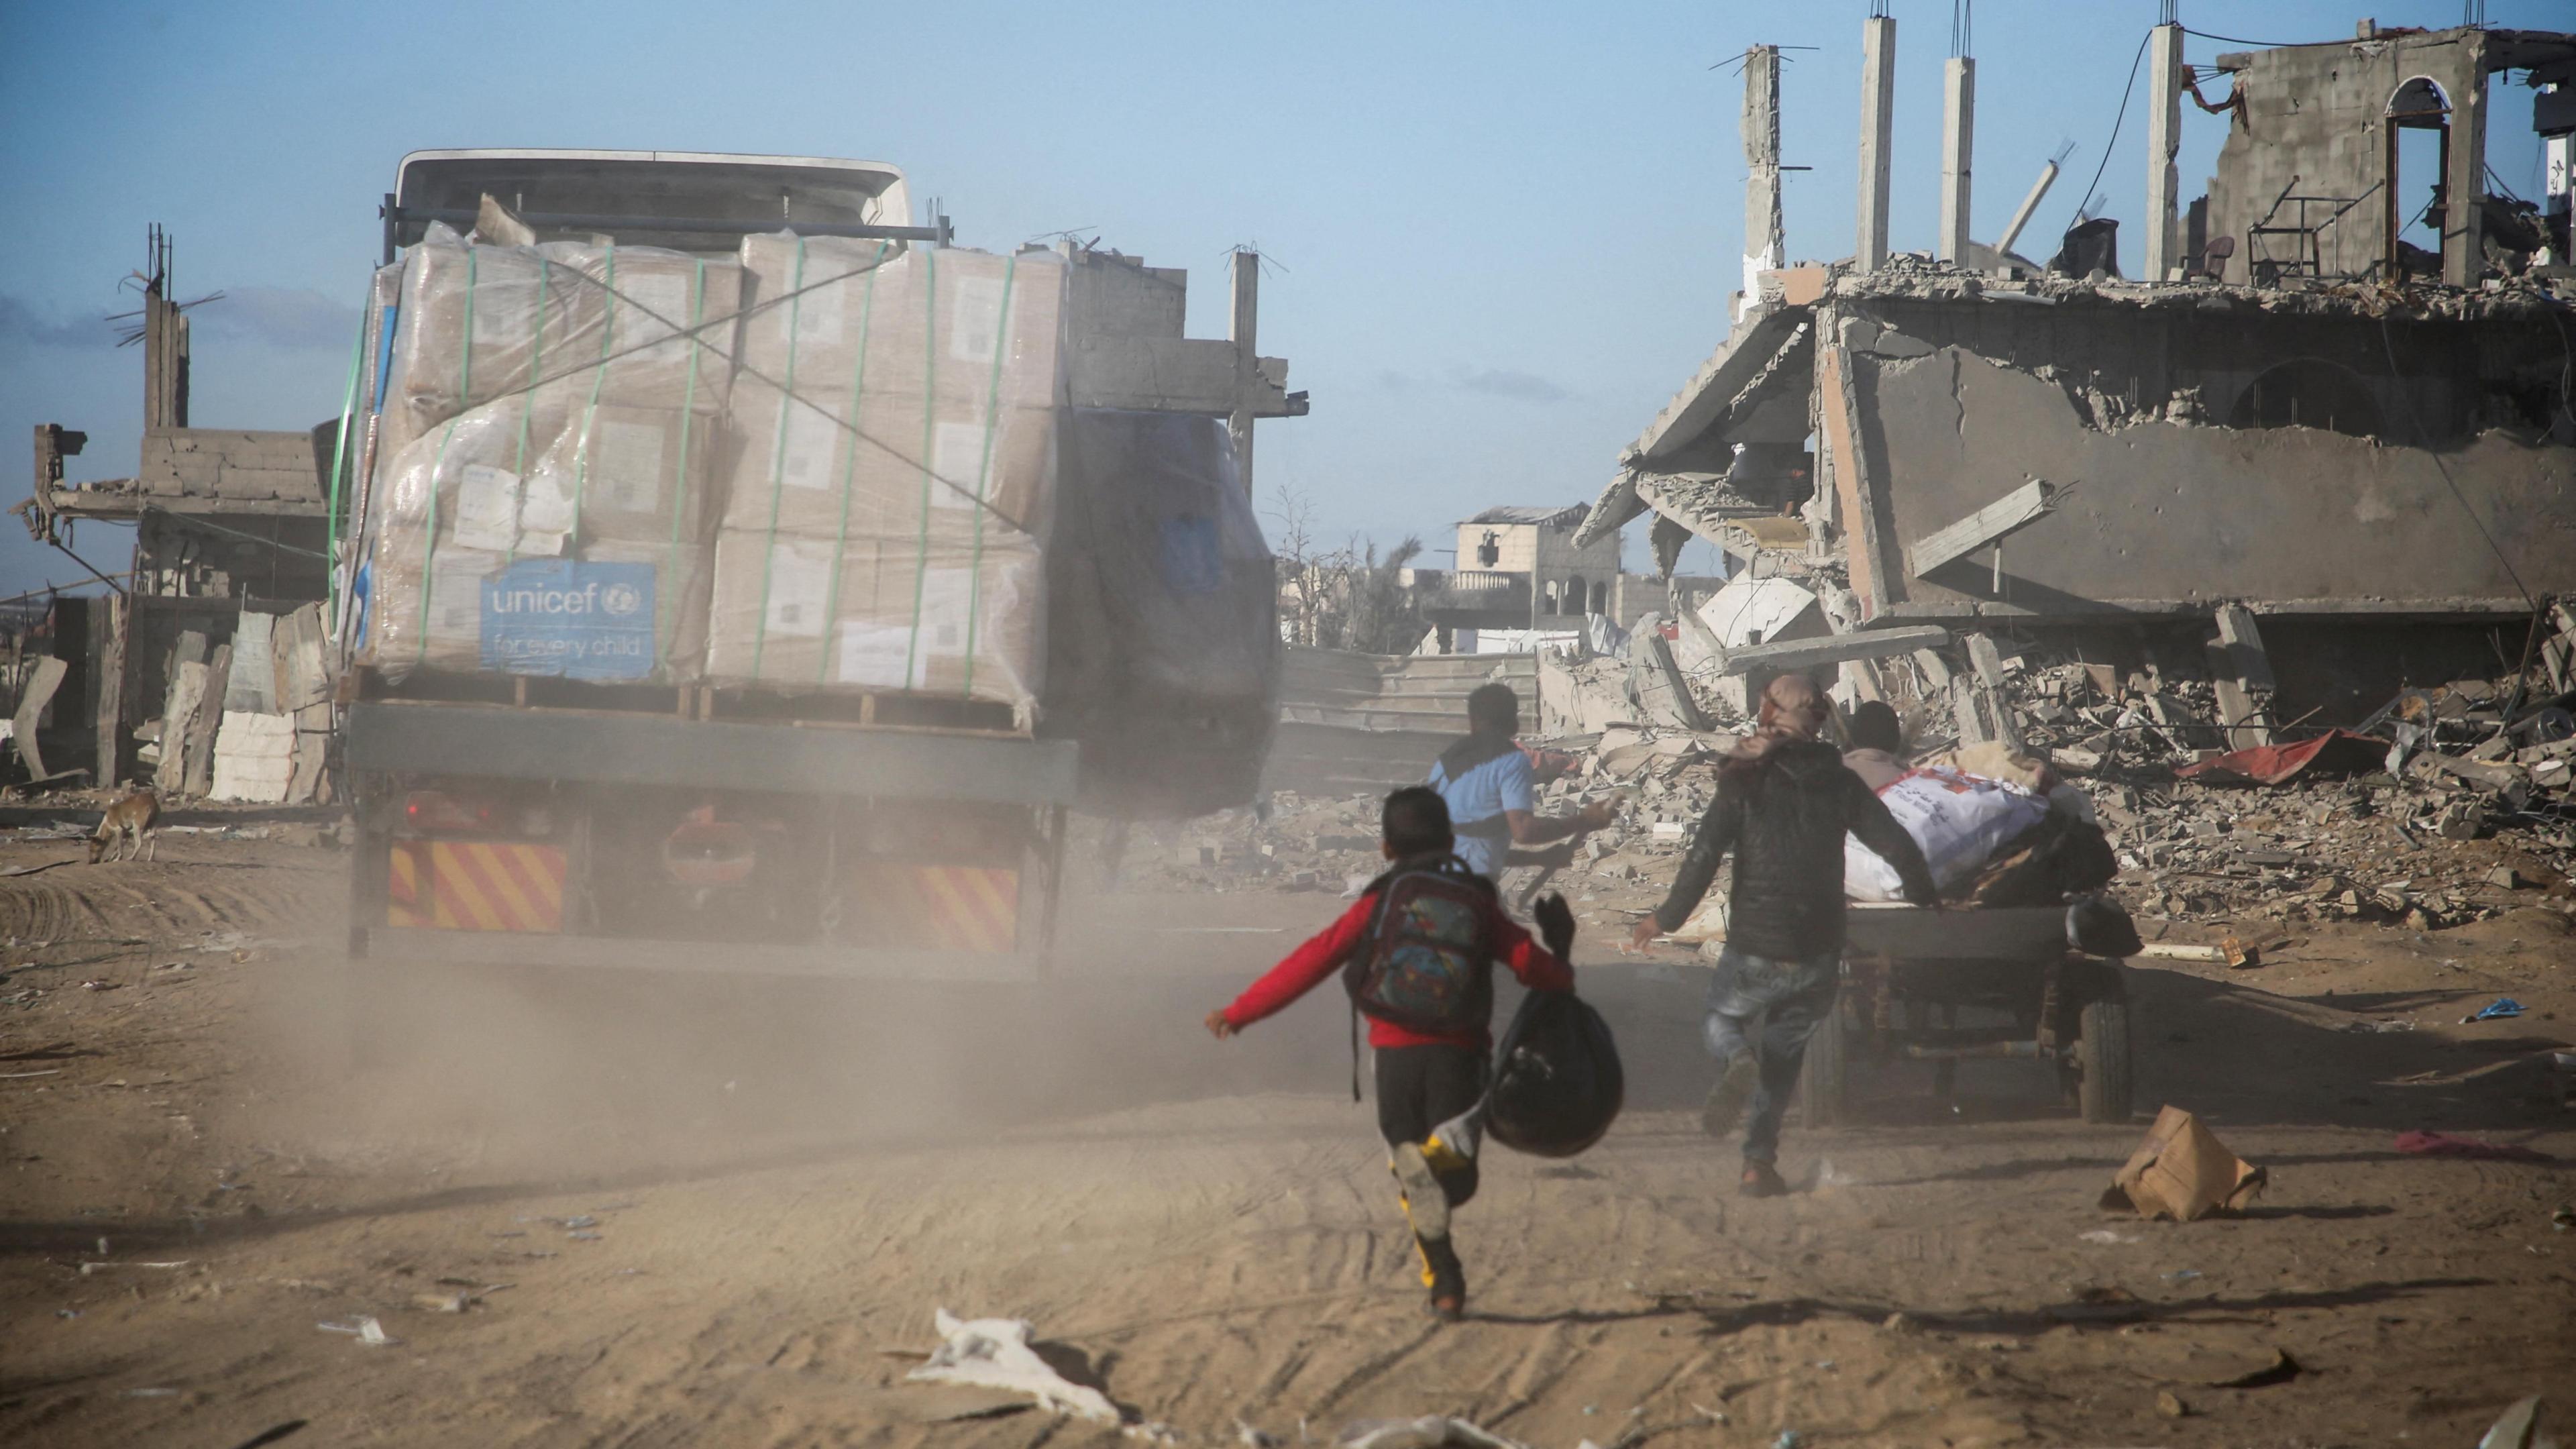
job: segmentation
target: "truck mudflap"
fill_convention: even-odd
[[[389,850],[386,917],[389,927],[452,931],[557,934],[565,928],[564,894],[569,861],[565,852],[548,845],[500,841],[398,840]]]

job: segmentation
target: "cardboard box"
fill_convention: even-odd
[[[987,522],[1043,538],[1050,526],[1056,475],[1055,411],[1007,407],[989,418],[978,403],[876,394],[861,397],[854,425],[846,405],[812,405],[754,381],[742,381],[735,392],[723,462],[727,527],[837,535],[844,531],[910,535],[921,529],[925,509],[933,520],[985,511]]]
[[[434,223],[425,239],[406,254],[402,304],[396,327],[394,396],[402,400],[419,432],[469,409],[520,391],[600,349],[605,312],[601,291],[583,281],[577,265],[585,248],[559,243],[529,248],[469,246],[451,230]]]
[[[534,386],[566,381],[584,396],[625,405],[721,411],[729,388],[743,286],[738,263],[649,248],[596,247],[561,242],[523,248],[468,245],[445,227],[433,226],[429,236],[407,254],[395,340],[395,379],[387,403],[406,412],[405,430],[422,434],[448,418]]]
[[[724,529],[716,545],[714,596],[709,613],[708,678],[715,683],[840,691],[907,691],[1001,701],[1026,709],[1037,697],[1043,653],[1044,576],[1042,554],[1034,539],[1004,530],[989,532],[981,546],[950,536],[936,536],[925,551],[915,539],[854,535],[836,545],[832,537]]]
[[[442,540],[492,552],[561,557],[594,540],[705,545],[718,480],[713,470],[722,423],[720,415],[581,402],[570,386],[560,383],[477,407],[430,429],[387,460],[369,504],[376,533],[391,543],[419,550],[434,517]]]
[[[716,414],[605,403],[580,409],[533,471],[530,489],[569,499],[579,520],[578,537],[583,540],[702,544],[720,482],[711,469],[723,420]]]
[[[676,410],[721,412],[729,392],[737,348],[743,276],[737,261],[641,247],[590,248],[572,263],[584,281],[598,288],[603,315],[602,362],[575,376],[591,378],[602,403]]]
[[[911,248],[868,240],[799,237],[785,232],[744,238],[740,255],[745,276],[741,374],[782,386],[792,372],[799,391],[817,387],[837,395],[862,378],[868,391],[996,399],[1001,406],[1045,407],[1058,401],[1062,388],[1065,263],[1056,253],[1035,249],[1007,256],[962,249]]]
[[[697,680],[703,666],[707,557],[704,548],[601,543],[587,547],[579,558],[522,557],[516,560],[444,539],[425,561],[418,551],[379,549],[371,560],[369,613],[359,658],[398,681],[416,670],[554,675],[604,682],[675,684]]]

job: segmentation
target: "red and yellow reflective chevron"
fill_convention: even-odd
[[[563,930],[563,892],[567,869],[565,853],[550,846],[505,842],[437,841],[394,843],[390,869],[388,923],[393,926],[451,930],[556,933]]]
[[[895,948],[1006,952],[1018,948],[1019,871],[1006,867],[918,865],[863,859],[854,863],[850,874],[853,938]]]

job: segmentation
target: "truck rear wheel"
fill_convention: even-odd
[[[2077,1059],[2079,1068],[2078,1099],[2084,1121],[2100,1124],[2124,1124],[2132,1118],[2133,1061],[2129,1005],[2122,994],[2094,999],[2081,1009]]]

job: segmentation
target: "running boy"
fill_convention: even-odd
[[[1492,1003],[1491,965],[1499,959],[1531,990],[1571,991],[1572,969],[1505,915],[1492,882],[1459,861],[1446,804],[1435,790],[1417,785],[1390,793],[1382,812],[1382,853],[1392,864],[1332,926],[1306,942],[1226,1007],[1208,1014],[1206,1027],[1221,1040],[1281,1010],[1341,968],[1358,1009],[1370,1018],[1380,1127],[1423,1263],[1431,1313],[1449,1322],[1462,1318],[1467,1285],[1448,1230],[1450,1213],[1475,1195],[1477,1163],[1435,1139],[1436,1128],[1475,1106],[1485,1089]],[[1548,923],[1552,937],[1571,939],[1569,916]]]

